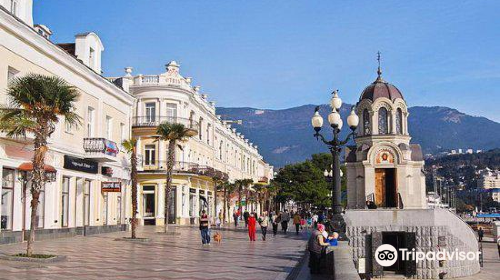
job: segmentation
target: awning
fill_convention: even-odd
[[[33,166],[32,162],[25,162],[20,165],[19,164],[18,170],[23,171],[33,171]],[[56,170],[53,166],[46,164],[45,163],[44,168],[45,172],[56,172]]]

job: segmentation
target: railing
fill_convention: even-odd
[[[173,172],[184,173],[188,173],[206,176],[223,180],[227,180],[229,175],[219,170],[217,170],[212,167],[189,162],[175,161],[173,168]],[[150,162],[142,160],[141,159],[143,172],[159,172],[157,171],[165,172],[167,169],[168,161],[158,161]]]
[[[93,154],[101,154],[105,155],[114,156],[114,157],[118,154],[119,150],[116,143],[110,140],[103,138],[84,138],[83,145],[83,147],[86,153]]]
[[[199,123],[196,121],[190,119],[178,117],[164,116],[151,115],[149,116],[137,116],[133,117],[132,124],[133,127],[156,127],[165,122],[183,124],[187,128],[197,131],[199,130]]]

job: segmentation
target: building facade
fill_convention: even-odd
[[[479,174],[478,184],[478,188],[482,189],[489,193],[494,201],[499,202],[500,202],[500,170],[492,170],[488,168],[485,169],[480,171]]]
[[[180,66],[174,60],[166,65],[165,72],[157,75],[132,75],[132,68],[128,67],[124,76],[109,79],[129,91],[137,100],[132,120],[132,132],[134,137],[138,139],[139,173],[139,217],[142,224],[164,225],[164,204],[168,142],[157,139],[156,127],[163,122],[179,123],[193,131],[195,135],[179,145],[175,152],[175,163],[173,167],[173,189],[170,196],[169,221],[173,223],[182,224],[196,223],[201,211],[206,210],[212,217],[223,208],[222,196],[217,197],[217,207],[214,206],[215,196],[214,177],[223,178],[232,182],[237,179],[252,179],[255,183],[267,184],[272,177],[272,167],[265,163],[256,146],[247,139],[227,122],[216,115],[215,102],[208,100],[208,95],[201,92],[200,86],[192,86],[192,78],[180,76]],[[235,206],[233,199],[228,212],[232,211]]]
[[[78,128],[67,126],[61,118],[55,131],[49,140],[49,151],[46,158],[46,164],[52,166],[57,172],[55,181],[47,183],[40,196],[40,203],[38,207],[38,239],[56,236],[98,232],[122,229],[130,214],[129,176],[129,165],[126,154],[122,150],[119,143],[131,136],[130,123],[135,98],[125,91],[101,76],[101,54],[104,49],[102,42],[96,34],[91,32],[76,35],[75,43],[56,45],[50,41],[50,30],[44,25],[33,25],[31,0],[0,0],[0,103],[7,106],[9,102],[6,92],[9,83],[12,79],[31,73],[60,77],[79,90],[80,96],[75,105],[77,114],[81,117],[82,123]],[[0,167],[1,217],[0,242],[14,242],[23,240],[23,234],[30,226],[30,202],[29,185],[25,193],[18,168],[22,164],[31,161],[33,156],[32,138],[14,139],[0,134]]]

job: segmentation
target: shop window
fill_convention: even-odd
[[[1,225],[0,230],[12,230],[13,208],[13,196],[15,179],[15,171],[11,169],[5,169],[4,167],[3,172],[2,181],[1,204],[1,218],[0,223]]]
[[[61,225],[62,227],[66,227],[68,226],[69,208],[69,198],[70,178],[68,177],[63,177],[62,192],[62,206],[61,211],[62,209],[61,216]]]

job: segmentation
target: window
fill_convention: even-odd
[[[93,69],[94,69],[95,65],[95,52],[93,48],[90,48],[89,51],[89,67]]]
[[[363,112],[363,123],[364,135],[370,135],[371,133],[370,117],[369,113],[367,109],[364,109]]]
[[[199,122],[199,139],[202,140],[202,126],[203,118],[200,117]]]
[[[383,107],[379,109],[378,114],[378,122],[379,134],[387,134],[389,133],[388,128],[388,113],[386,108]]]
[[[18,1],[16,0],[11,0],[10,11],[13,15],[18,16]]]
[[[211,124],[207,124],[206,133],[207,140],[207,144],[211,145],[210,144],[210,136]]]
[[[190,128],[193,128],[194,124],[194,113],[192,110],[190,113],[189,122]]]
[[[112,117],[108,116],[106,116],[106,137],[108,140],[112,140]]]
[[[398,134],[402,134],[403,130],[402,123],[403,116],[402,111],[399,107],[397,110],[396,117],[396,133]]]
[[[8,72],[7,81],[10,82],[14,79],[19,72],[19,71],[11,67],[8,67]]]
[[[222,160],[223,160],[223,142],[221,139],[219,147],[219,159]]]
[[[90,216],[90,195],[91,185],[91,181],[87,180],[85,180],[84,191],[84,206],[83,204],[84,210],[84,224],[85,226],[89,226]]]
[[[116,216],[117,224],[121,224],[121,216],[122,204],[121,206],[122,201],[121,197],[121,193],[117,193],[117,203]]]
[[[62,227],[66,227],[68,226],[69,208],[69,196],[70,178],[68,177],[63,177],[62,192],[62,204],[61,221],[61,225]]]
[[[64,127],[64,131],[67,133],[71,133],[71,129],[72,127],[70,123],[66,121],[65,120]]]
[[[155,120],[156,110],[156,103],[152,102],[151,103],[147,103],[145,104],[146,114],[146,122],[151,123],[157,121]]]
[[[177,105],[173,103],[168,103],[166,104],[167,110],[167,117],[169,121],[175,121],[177,117]]]
[[[155,145],[145,145],[145,165],[155,165],[156,147]]]
[[[87,137],[93,137],[94,135],[94,115],[95,111],[94,108],[90,107],[88,107],[87,114]]]
[[[43,228],[44,226],[44,218],[45,198],[45,188],[43,185],[41,191],[40,189],[39,199],[39,203],[37,207],[36,217],[37,217],[35,221],[36,223],[36,227],[39,228]]]
[[[127,132],[125,126],[125,124],[121,123],[120,124],[120,143],[123,143],[127,138]]]
[[[10,169],[5,169],[4,167],[3,172],[2,180],[1,203],[1,216],[0,225],[1,223],[0,230],[12,230],[13,208],[13,204],[14,180],[15,176],[14,175],[15,171]]]

